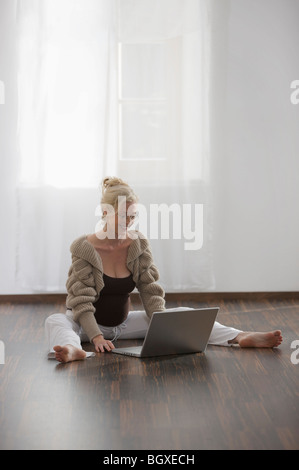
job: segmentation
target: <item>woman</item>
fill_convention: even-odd
[[[165,310],[164,290],[157,282],[159,277],[158,270],[154,264],[148,241],[138,231],[129,231],[136,214],[137,197],[129,185],[120,178],[104,178],[102,190],[103,228],[96,233],[78,238],[71,244],[72,261],[66,285],[68,294],[66,302],[67,310],[66,314],[52,314],[46,321],[46,333],[51,352],[59,362],[67,362],[85,359],[89,354],[82,349],[81,341],[90,341],[94,346],[96,352],[110,351],[114,348],[113,341],[118,338],[123,339],[144,338],[152,313]],[[226,346],[237,344],[242,347],[275,347],[281,345],[282,337],[279,330],[265,333],[255,332],[245,332],[228,327],[215,322],[209,342],[211,344]],[[137,287],[145,310],[129,312],[129,294]]]

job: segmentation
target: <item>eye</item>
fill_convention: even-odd
[[[132,222],[134,220],[138,217],[138,213],[136,213],[135,214],[128,216]]]

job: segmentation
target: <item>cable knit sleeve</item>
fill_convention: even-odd
[[[67,308],[72,309],[74,320],[80,323],[90,340],[101,333],[94,316],[95,308],[93,304],[95,302],[97,295],[96,285],[93,266],[84,259],[73,256],[68,278],[66,285],[68,293],[66,303]]]
[[[159,278],[159,273],[157,268],[154,263],[150,247],[147,241],[146,248],[141,254],[138,259],[138,265],[139,275],[138,280],[136,284],[138,290],[144,307],[148,317],[151,317],[153,312],[156,312],[165,310],[165,301],[164,296],[165,294],[163,289],[157,282]]]

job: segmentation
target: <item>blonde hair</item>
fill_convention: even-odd
[[[117,212],[118,206],[118,197],[125,197],[127,203],[137,203],[138,199],[137,195],[136,195],[131,187],[125,182],[121,179],[116,177],[105,177],[102,182],[102,195],[101,204],[104,205],[108,204],[113,207],[115,212]]]

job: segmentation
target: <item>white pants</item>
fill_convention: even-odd
[[[78,348],[82,349],[81,342],[89,342],[89,340],[79,323],[73,321],[73,315],[71,310],[67,310],[66,314],[60,313],[53,314],[46,319],[45,326],[46,336],[50,353],[54,352],[53,348],[56,344],[62,346],[70,344]],[[100,325],[99,326],[105,338],[113,341],[117,339],[142,339],[145,337],[149,323],[149,319],[144,311],[131,311],[125,321],[117,327],[107,327]],[[215,322],[208,344],[223,346],[231,346],[228,342],[234,339],[241,331],[230,327],[225,326]],[[186,310],[186,307],[179,307],[174,310]]]

